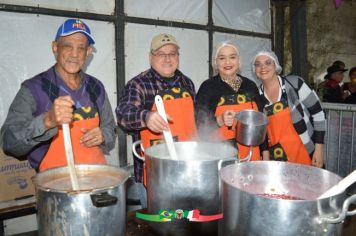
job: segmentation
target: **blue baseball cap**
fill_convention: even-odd
[[[87,38],[90,46],[91,45],[95,43],[95,42],[92,36],[91,37],[91,32],[89,28],[82,20],[78,19],[67,19],[59,28],[56,35],[55,40],[56,41],[62,36],[67,36],[78,32],[83,33]]]

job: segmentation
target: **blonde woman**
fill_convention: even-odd
[[[325,116],[318,97],[300,77],[296,76],[286,76],[279,75],[282,70],[276,55],[270,51],[261,51],[257,53],[252,62],[252,69],[258,79],[262,82],[259,87],[259,91],[261,95],[265,112],[268,117],[268,126],[267,130],[269,151],[271,160],[286,161],[322,167],[324,162],[323,153],[323,145],[326,125]]]
[[[213,65],[217,72],[215,76],[204,81],[200,87],[196,97],[196,106],[197,124],[200,135],[202,139],[217,137],[223,140],[228,140],[236,144],[239,152],[239,156],[242,158],[247,156],[250,148],[236,142],[234,129],[232,127],[235,115],[238,112],[245,109],[250,109],[259,110],[258,103],[259,95],[257,86],[254,82],[238,73],[241,65],[240,56],[238,48],[233,42],[227,41],[219,44],[216,51]],[[261,160],[260,148],[257,146],[253,148],[252,156],[252,160]]]

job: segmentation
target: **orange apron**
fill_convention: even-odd
[[[165,93],[160,97],[162,97],[166,113],[173,119],[172,123],[169,121],[169,125],[174,141],[178,142],[191,140],[197,136],[197,131],[195,123],[194,108],[193,101],[189,94],[182,92],[180,88],[173,88],[172,90],[164,91],[160,93]],[[164,138],[163,134],[155,133],[146,128],[140,132],[141,140],[142,144],[145,149],[156,144],[163,142]],[[157,110],[154,104],[151,111],[155,111]],[[172,92],[176,93],[173,97]]]
[[[190,95],[186,90],[179,88],[173,88],[169,90],[159,91],[159,94],[162,98],[164,106],[166,112],[173,120],[169,125],[174,141],[178,142],[183,141],[188,141],[194,139],[197,135],[197,130],[195,122],[194,110],[194,106],[193,101]],[[163,134],[155,133],[146,128],[140,132],[141,142],[145,150],[146,149],[151,146],[164,142],[164,138]],[[147,182],[147,175],[145,169],[145,162],[144,167],[143,180],[145,187]],[[152,111],[157,111],[155,103],[152,108]]]
[[[98,116],[93,118],[75,121],[70,124],[70,128],[72,145],[75,164],[106,164],[105,156],[99,146],[88,148],[80,143],[80,139],[83,135],[81,128],[91,129],[99,126],[99,120]],[[49,148],[45,156],[40,165],[39,170],[40,172],[50,168],[58,167],[67,165],[67,162],[65,152],[63,133],[62,127],[58,127],[58,132],[56,136],[54,136]]]
[[[215,117],[222,115],[225,111],[230,110],[237,112],[248,109],[258,110],[255,102],[250,99],[245,95],[241,94],[235,94],[233,95],[223,96],[221,97],[215,112]],[[249,155],[250,147],[241,144],[236,141],[236,131],[224,125],[217,130],[219,137],[221,137],[225,140],[231,140],[232,142],[236,142],[238,151],[238,155],[241,160]],[[261,160],[261,158],[259,146],[254,146],[251,159],[252,161]]]
[[[280,161],[286,161],[303,164],[311,165],[311,160],[309,155],[306,149],[294,127],[290,111],[286,100],[282,98],[282,101],[278,102],[266,107],[266,111],[268,118],[268,123],[267,130],[269,141],[270,159]]]

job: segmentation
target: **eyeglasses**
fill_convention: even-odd
[[[274,65],[274,61],[272,60],[267,60],[263,62],[255,62],[254,64],[255,68],[262,68],[264,66],[268,67],[272,65]]]
[[[157,57],[161,60],[166,59],[168,57],[170,59],[175,59],[177,58],[179,54],[178,52],[170,53],[167,54],[160,52],[156,53],[153,53],[151,54]]]

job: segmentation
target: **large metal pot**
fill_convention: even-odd
[[[129,176],[127,172],[121,169],[111,166],[105,165],[77,165],[76,169],[78,177],[79,190],[75,191],[72,190],[67,166],[51,169],[37,174],[34,178],[36,193],[38,225],[39,235],[73,236],[80,235],[107,235],[105,236],[117,235],[124,236],[126,229],[126,194],[125,183]]]
[[[345,193],[322,199],[316,199],[328,189],[340,181],[340,177],[328,171],[321,169],[315,167],[285,162],[269,161],[258,161],[234,164],[225,167],[220,170],[220,176],[223,182],[223,209],[224,217],[222,221],[222,226],[221,235],[275,235],[288,236],[311,235],[341,235],[342,231],[342,222],[346,215],[351,215],[356,214],[356,209],[352,212],[347,212],[349,206],[352,202],[356,202],[356,195],[350,197],[345,201]],[[289,200],[299,198],[305,200]]]
[[[202,215],[212,215],[221,213],[221,206],[219,203],[219,185],[218,166],[221,160],[234,159],[236,160],[237,152],[236,148],[227,144],[220,143],[176,142],[175,144],[178,160],[171,160],[165,143],[153,146],[149,148],[145,151],[145,157],[147,176],[148,213],[157,215],[160,210],[177,210],[175,209],[189,210],[198,209]],[[186,219],[176,220],[164,223],[151,223],[152,228],[159,234],[164,235],[217,235],[218,225],[218,221],[203,222],[191,222]]]

